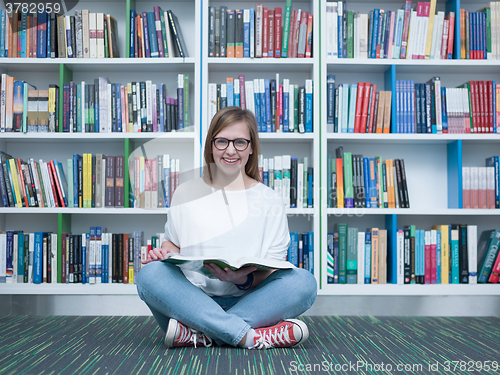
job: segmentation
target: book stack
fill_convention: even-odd
[[[106,77],[101,77],[92,83],[83,82],[79,83],[71,82],[63,84],[63,110],[64,116],[61,122],[63,132],[160,132],[187,131],[189,127],[189,76],[185,74],[178,74],[176,97],[168,97],[166,87],[163,83],[156,84],[149,80],[124,84],[116,83],[110,83]]]
[[[383,160],[379,157],[369,158],[343,151],[343,147],[341,145],[336,151],[335,157],[330,154],[327,155],[327,207],[332,208],[410,208],[404,160],[400,159],[393,159]]]
[[[167,154],[163,155],[159,155],[155,158],[150,159],[140,156],[133,158],[129,158],[129,168],[131,188],[131,197],[129,200],[130,207],[150,209],[165,208],[170,207],[172,196],[179,184],[180,160],[172,158]]]
[[[59,4],[53,4],[53,13],[48,7],[38,12],[36,7],[35,13],[24,12],[20,9],[9,13],[4,9],[0,9],[0,57],[25,58],[115,58],[120,57],[118,45],[118,25],[116,19],[109,14],[89,12],[89,10],[75,10],[74,15],[64,15],[58,14],[61,10]]]
[[[455,12],[446,13],[442,11],[436,12],[436,0],[428,2],[418,2],[412,11],[412,0],[406,0],[401,10],[393,11],[376,8],[365,14],[348,9],[345,1],[328,2],[326,8],[327,31],[326,39],[327,57],[332,58],[411,59],[453,59],[453,43],[455,35]]]
[[[500,230],[491,230],[483,232],[480,238],[477,250],[478,267],[477,280],[478,283],[498,283],[500,274],[500,255],[499,251],[500,243]]]
[[[183,58],[188,56],[185,43],[182,34],[179,21],[174,13],[170,10],[164,11],[158,6],[154,6],[154,11],[138,13],[135,9],[131,9],[130,14],[130,26],[131,34],[129,50],[129,57],[134,58],[158,58],[179,57]]]
[[[262,3],[257,3],[255,8],[229,10],[226,5],[219,8],[208,6],[208,57],[247,58],[312,58],[312,43],[313,15],[306,11],[299,9],[292,9],[292,0],[286,0],[283,7],[268,8]]]
[[[392,91],[377,91],[377,85],[366,82],[361,82],[350,84],[340,84],[335,88],[335,75],[327,75],[327,131],[338,133],[390,133],[391,125]]]
[[[1,151],[0,186],[0,193],[2,197],[2,207],[68,207],[67,182],[62,163],[53,160],[46,162],[42,160],[36,161],[32,158],[27,162],[18,158],[13,157]]]
[[[308,158],[304,157],[302,163],[299,163],[297,158],[294,158],[289,155],[277,156],[270,158],[264,158],[260,154],[259,161],[259,172],[262,182],[267,186],[275,190],[283,199],[286,208],[313,208],[313,184],[314,172],[313,168],[308,166]]]
[[[460,39],[460,59],[500,59],[500,53],[499,38],[496,31],[500,21],[498,13],[500,9],[500,2],[496,1],[492,1],[476,12],[471,12],[464,9],[460,9],[460,28],[461,32]]]
[[[353,228],[344,223],[340,223],[336,225],[334,232],[328,233],[327,238],[327,284],[387,284],[387,230],[376,228],[370,228],[364,233],[357,228]]]
[[[290,232],[290,243],[288,249],[287,256],[287,260],[295,266],[299,268],[303,268],[309,271],[314,274],[314,240],[313,232],[300,233],[294,232]]]
[[[462,207],[465,209],[496,209],[500,208],[499,201],[499,187],[500,183],[499,166],[499,156],[493,156],[486,159],[485,166],[473,166],[462,167]]]
[[[259,132],[290,132],[309,133],[313,132],[313,80],[306,79],[304,85],[292,84],[289,79],[280,80],[278,73],[275,79],[260,79],[246,80],[244,75],[240,74],[237,80],[228,76],[226,83],[218,84],[210,83],[208,90],[208,122],[210,123],[213,117],[219,110],[228,106],[237,106],[252,111],[256,118]]]
[[[140,230],[132,233],[107,233],[105,228],[98,226],[90,228],[89,232],[80,234],[61,233],[61,247],[58,251],[58,234],[47,232],[23,233],[23,231],[9,231],[0,234],[0,258],[4,266],[0,270],[0,283],[31,283],[35,284],[50,283],[78,283],[87,284],[116,283],[133,284],[141,268],[141,260],[145,256],[147,248],[143,246],[144,235]],[[162,234],[158,234],[148,241],[149,247],[153,238],[156,244]]]

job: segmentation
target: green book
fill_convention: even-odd
[[[292,5],[292,0],[286,0],[285,5],[285,15],[284,17],[282,43],[281,57],[286,58],[288,57],[288,46],[289,42],[290,26],[290,21]]]
[[[352,10],[348,10],[347,13],[347,58],[354,58],[354,13]]]
[[[477,251],[478,268],[479,270],[477,283],[487,283],[492,269],[494,265],[496,259],[498,255],[498,251],[500,243],[500,230],[489,230],[482,233],[479,241]]]
[[[354,207],[353,171],[352,162],[352,153],[348,152],[344,152],[343,157],[344,181],[344,191],[345,207],[350,208]]]
[[[343,223],[338,224],[339,246],[338,254],[339,258],[339,284],[346,284],[347,280],[347,224]]]
[[[347,237],[347,249],[346,264],[346,268],[347,284],[357,284],[357,272],[358,268],[357,261],[358,256],[357,255],[357,246],[358,228],[348,228]]]
[[[486,46],[487,56],[485,56],[485,59],[492,59],[492,54],[491,33],[491,9],[489,8],[485,8],[482,10],[486,15]]]

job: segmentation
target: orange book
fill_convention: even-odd
[[[383,133],[390,133],[391,118],[392,110],[391,112],[392,104],[392,91],[386,91],[385,94],[385,105],[384,112],[383,129]]]
[[[357,97],[355,111],[355,116],[354,133],[360,133],[360,129],[362,112],[364,93],[365,83],[361,82],[358,82],[357,93]]]
[[[126,232],[123,235],[123,250],[122,248],[123,254],[123,283],[128,285],[129,281],[129,272],[128,268],[129,258],[129,236]]]
[[[466,45],[465,47],[466,39],[466,26],[465,24],[466,20],[465,13],[465,9],[460,9],[460,20],[461,40],[461,59],[466,59]]]
[[[13,46],[9,45],[9,57],[13,57],[13,58],[17,57],[18,45],[18,26],[19,14],[17,11],[13,11],[11,27],[12,31],[12,36],[11,40]],[[9,43],[10,45],[10,40]]]
[[[394,185],[394,177],[393,172],[392,161],[391,159],[387,159],[386,161],[385,159],[386,169],[386,173],[388,200],[388,208],[395,208],[395,204]]]

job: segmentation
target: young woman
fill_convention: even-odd
[[[258,170],[258,160],[260,149],[256,119],[251,112],[237,107],[226,107],[214,116],[207,134],[204,155],[205,165],[202,177],[182,184],[176,189],[165,227],[165,239],[160,248],[152,249],[138,276],[137,285],[139,296],[147,304],[162,330],[166,331],[165,344],[169,347],[204,345],[208,347],[213,343],[260,349],[275,347],[289,347],[306,341],[309,335],[305,322],[293,319],[306,311],[315,301],[317,289],[316,280],[310,272],[299,268],[259,271],[253,266],[236,270],[222,269],[214,264],[204,265],[213,278],[160,261],[170,252],[190,256],[203,255],[235,260],[242,257],[285,260],[290,239],[288,225],[283,200],[274,190],[261,183]]]

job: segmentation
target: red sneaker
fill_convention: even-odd
[[[204,334],[189,327],[174,319],[170,319],[167,329],[164,343],[168,347],[190,347],[194,346],[196,348],[198,344],[202,344],[206,347],[212,346],[212,340]]]
[[[248,348],[251,349],[263,349],[274,348],[291,347],[304,342],[308,339],[309,335],[307,325],[302,321],[295,319],[288,319],[270,327],[255,329],[256,334],[254,339],[255,345]]]

